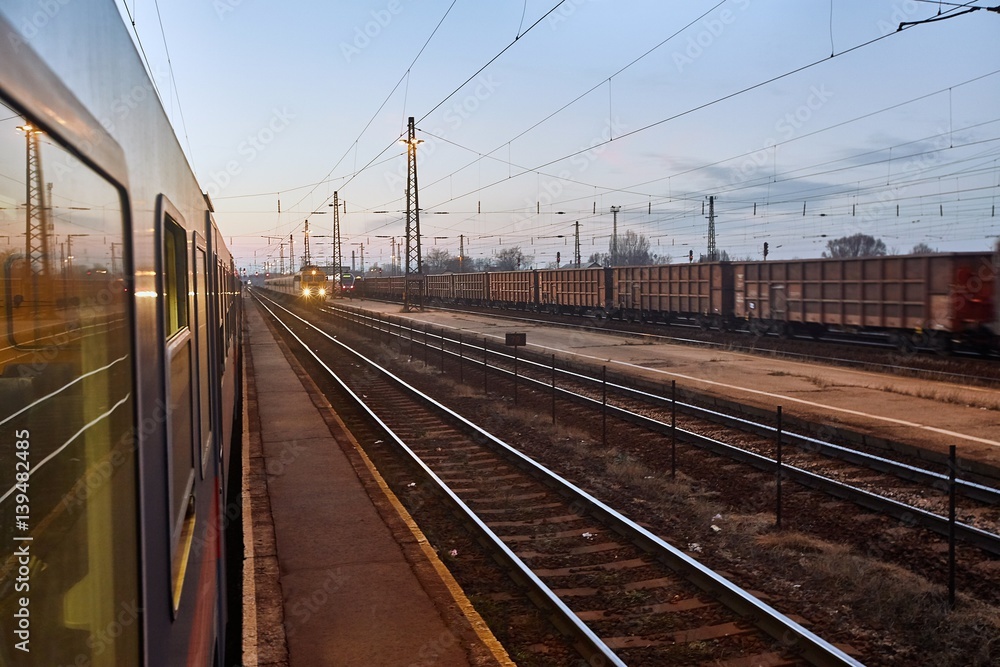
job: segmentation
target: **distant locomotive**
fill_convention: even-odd
[[[328,284],[326,272],[316,266],[309,265],[304,267],[296,273],[270,277],[265,280],[265,286],[269,289],[292,296],[305,302],[313,304],[325,303],[328,293]]]
[[[857,258],[836,258],[754,262],[708,262],[683,264],[426,275],[423,282],[427,303],[450,303],[624,319],[632,321],[696,324],[704,329],[741,330],[756,334],[803,335],[820,336],[828,332],[883,334],[901,349],[928,347],[945,352],[958,344],[982,350],[998,349],[998,254],[967,252]],[[365,297],[402,300],[402,277],[376,277],[362,281]]]

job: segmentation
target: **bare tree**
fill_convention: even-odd
[[[449,270],[449,265],[452,259],[448,249],[433,247],[424,254],[422,260],[423,268],[426,273],[432,274],[441,273]]]
[[[523,254],[520,246],[514,246],[500,251],[496,254],[494,263],[497,270],[519,270],[526,267],[534,260],[533,256]]]
[[[617,235],[617,266],[637,266],[650,265],[656,262],[656,256],[650,252],[649,240],[643,235],[637,234],[631,229],[622,234]],[[614,247],[614,237],[609,242],[609,251],[605,253],[594,253],[589,256],[588,263],[598,263],[605,266],[612,266],[612,255],[611,251]]]
[[[823,257],[830,258],[840,258],[884,256],[888,253],[884,242],[869,235],[859,233],[853,235],[827,241],[827,250],[823,253]]]
[[[915,245],[911,250],[911,254],[929,254],[938,252],[937,249],[932,247],[925,243],[922,242]]]

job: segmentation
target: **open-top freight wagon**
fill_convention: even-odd
[[[996,254],[967,252],[857,258],[833,258],[756,262],[712,262],[644,266],[576,268],[431,275],[424,277],[428,303],[452,303],[667,323],[692,323],[704,328],[820,337],[828,332],[883,335],[901,348],[928,347],[944,351],[957,344],[981,349],[996,349],[1000,327],[996,305],[998,275]],[[373,298],[402,299],[402,277],[369,279],[365,283],[365,295]]]

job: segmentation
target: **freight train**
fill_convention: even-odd
[[[264,282],[265,287],[274,291],[291,296],[311,305],[318,305],[326,302],[331,287],[325,271],[315,265],[308,265],[303,267],[298,271],[291,274],[271,276],[266,278]]]
[[[1000,326],[996,304],[998,288],[997,254],[968,252],[855,258],[834,258],[775,261],[731,261],[643,266],[604,267],[427,275],[423,279],[423,299],[427,304],[450,303],[624,319],[632,321],[694,324],[704,329],[741,330],[756,334],[809,335],[818,338],[830,332],[881,335],[903,350],[927,347],[945,352],[957,344],[982,350],[997,349]],[[403,277],[367,277],[359,289],[367,298],[402,299]]]
[[[0,616],[2,665],[196,666],[236,664],[241,656],[225,653],[229,613],[227,579],[237,576],[242,554],[238,521],[223,521],[239,503],[238,453],[230,444],[239,441],[241,286],[232,258],[213,219],[213,205],[197,183],[114,2],[107,0],[51,3],[52,11],[33,0],[6,0],[0,4],[0,342]]]

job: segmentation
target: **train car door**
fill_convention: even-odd
[[[176,208],[161,194],[158,203],[158,233],[160,244],[162,311],[165,346],[165,395],[168,407],[167,413],[166,464],[168,499],[168,524],[170,528],[170,549],[172,605],[175,615],[178,610],[195,528],[195,481],[196,453],[194,401],[191,378],[196,362],[196,350],[192,327],[191,301],[188,288],[193,284],[191,254],[188,250],[188,237],[182,224],[183,220]]]
[[[205,238],[197,232],[191,232],[193,254],[192,258],[194,283],[191,290],[195,349],[194,354],[195,363],[196,391],[195,404],[197,408],[193,424],[197,445],[200,451],[200,465],[202,478],[212,474],[208,470],[212,455],[214,401],[211,390],[211,339],[209,327],[209,298],[208,279],[210,268]]]
[[[770,318],[776,320],[785,320],[787,312],[787,293],[784,284],[776,285],[769,285]]]

